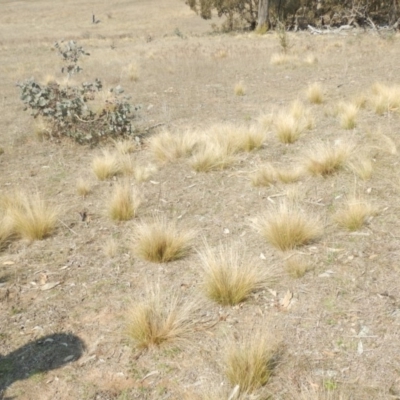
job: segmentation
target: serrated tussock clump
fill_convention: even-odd
[[[363,226],[366,221],[368,217],[375,213],[375,210],[369,202],[363,200],[357,199],[351,199],[339,210],[338,210],[334,216],[334,220],[336,221],[338,225],[351,231],[355,231],[359,229]]]
[[[129,183],[117,183],[114,188],[112,196],[108,206],[110,218],[116,221],[126,221],[132,219],[136,214],[141,202],[139,195],[134,191]]]
[[[107,151],[103,151],[103,156],[97,156],[93,159],[92,164],[92,169],[94,173],[99,180],[105,180],[111,178],[116,175],[118,175],[121,171],[121,166],[118,155],[115,153],[111,153]]]
[[[350,143],[340,142],[336,144],[330,144],[328,143],[315,145],[312,150],[309,151],[305,161],[305,167],[308,172],[314,175],[320,175],[325,176],[333,173],[339,170],[345,165],[354,149],[354,146]]]
[[[194,132],[189,131],[185,132],[179,132],[173,133],[169,131],[164,131],[152,137],[149,142],[149,149],[154,159],[161,163],[173,162],[179,159],[191,156],[196,145],[199,141],[198,135]]]
[[[178,294],[171,294],[160,290],[160,287],[151,287],[143,300],[132,304],[126,315],[126,333],[136,347],[143,348],[157,347],[163,345],[164,343],[177,342],[187,339],[189,334],[193,332],[196,324],[194,316],[196,312],[196,306],[195,302],[187,302]]]
[[[10,197],[13,201],[12,203],[8,202],[7,212],[8,218],[10,218],[15,233],[22,238],[32,241],[37,240],[41,240],[50,235],[55,229],[59,213],[59,208],[50,204],[38,193],[31,194],[20,192]]]
[[[230,383],[234,386],[239,385],[241,393],[250,393],[268,383],[270,377],[274,367],[274,358],[277,352],[277,344],[264,332],[249,336],[250,337],[240,342],[233,341],[227,345],[225,360],[225,373]]]
[[[312,215],[308,215],[303,212],[297,207],[286,202],[281,202],[279,206],[257,218],[254,224],[257,231],[272,245],[282,251],[290,250],[309,243],[315,240],[321,235],[323,231],[321,223],[319,219]]]
[[[193,239],[195,235],[194,231],[182,229],[173,221],[169,221],[164,218],[156,218],[153,222],[147,223],[143,222],[137,225],[134,235],[134,239],[133,250],[135,254],[141,258],[152,262],[161,263],[172,261],[182,258],[187,255],[191,248]]]
[[[322,87],[320,83],[312,83],[308,88],[306,94],[308,99],[310,103],[317,104],[322,104],[324,101],[324,96]]]
[[[203,289],[208,298],[222,305],[234,305],[243,301],[253,292],[274,280],[274,274],[272,270],[264,269],[259,265],[251,257],[247,256],[245,251],[239,249],[237,244],[232,243],[228,245],[220,245],[217,249],[212,249],[207,243],[199,253],[203,271]]]

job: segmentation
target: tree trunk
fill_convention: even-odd
[[[270,25],[269,20],[269,0],[259,0],[258,9],[258,17],[257,30],[269,29]]]

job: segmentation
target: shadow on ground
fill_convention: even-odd
[[[5,356],[0,355],[0,400],[10,400],[11,398],[4,397],[5,390],[16,381],[26,379],[36,374],[59,368],[80,358],[85,348],[84,342],[78,337],[74,335],[65,333],[58,333],[46,336],[28,343]]]

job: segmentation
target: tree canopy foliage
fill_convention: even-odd
[[[314,26],[328,25],[333,26],[352,24],[356,26],[387,25],[391,26],[395,25],[399,18],[400,0],[268,0],[268,14],[272,27],[276,26],[278,20],[283,22],[287,28],[303,28],[310,24]],[[186,4],[201,17],[205,19],[210,19],[215,16],[224,17],[224,21],[220,29],[227,31],[238,29],[255,29],[257,24],[259,0],[186,0]]]

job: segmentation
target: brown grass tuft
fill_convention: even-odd
[[[91,186],[89,182],[80,177],[81,178],[78,178],[76,186],[77,192],[80,196],[85,197],[91,192]]]
[[[108,152],[109,151],[103,151],[103,156],[97,156],[93,159],[92,164],[92,169],[96,176],[100,180],[105,180],[110,178],[120,173],[120,165],[117,154]]]
[[[178,133],[173,134],[168,131],[164,131],[152,137],[149,142],[149,149],[154,159],[161,163],[173,162],[181,158],[189,157],[192,153],[198,141],[198,137],[194,133],[190,132]]]
[[[372,175],[373,171],[373,166],[372,161],[368,158],[363,157],[359,156],[353,161],[348,163],[348,165],[351,171],[355,174],[361,179],[365,181],[370,179]]]
[[[301,127],[297,119],[292,115],[285,112],[280,112],[275,119],[275,128],[278,139],[283,143],[288,144],[295,143],[293,142],[297,141],[302,131]]]
[[[299,181],[304,174],[304,170],[300,165],[299,167],[287,168],[277,168],[276,171],[276,175],[278,180],[283,183],[291,183]]]
[[[143,259],[153,262],[160,263],[167,262],[182,258],[187,255],[190,250],[195,232],[178,228],[177,224],[163,219],[157,219],[152,223],[142,223],[137,226],[134,238],[134,245],[133,250],[136,255]]]
[[[175,341],[185,340],[190,333],[194,331],[195,324],[193,316],[195,309],[195,303],[186,303],[178,294],[169,296],[160,292],[160,287],[150,289],[145,299],[138,303],[133,304],[130,311],[127,314],[126,332],[128,336],[138,348],[148,348]]]
[[[211,141],[211,140],[201,144],[196,150],[196,151],[190,160],[190,164],[193,169],[198,172],[208,172],[214,170],[220,170],[225,169],[232,165],[236,160],[235,156],[233,155],[232,150],[227,147],[227,143],[221,143],[215,140]]]
[[[212,300],[223,305],[234,305],[243,301],[253,292],[259,289],[273,280],[273,273],[267,274],[265,270],[261,269],[253,259],[247,259],[245,252],[239,251],[236,245],[232,243],[231,245],[220,245],[218,249],[212,250],[206,243],[205,247],[199,254],[202,265],[204,278],[203,289],[207,296]]]
[[[253,185],[256,186],[269,186],[276,182],[277,177],[277,173],[275,169],[272,164],[268,163],[259,168],[255,172],[251,174],[251,180]]]
[[[132,153],[136,151],[138,147],[137,143],[135,141],[131,140],[121,140],[117,141],[114,141],[114,145],[116,150],[119,154],[124,155]]]
[[[359,109],[356,105],[351,103],[346,103],[348,104],[342,104],[340,108],[339,116],[340,120],[340,126],[344,129],[348,130],[353,129],[356,127],[357,123],[356,121]]]
[[[309,243],[318,238],[322,233],[322,229],[321,224],[318,218],[305,214],[296,207],[283,201],[277,208],[259,217],[254,224],[257,231],[269,242],[275,247],[283,251],[289,250]]]
[[[285,268],[288,274],[292,277],[297,279],[303,277],[311,268],[309,261],[304,258],[304,256],[294,254],[287,259],[285,264]]]
[[[369,101],[373,110],[378,114],[381,115],[386,112],[390,112],[395,111],[400,112],[400,86],[393,85],[389,86],[380,83],[376,83],[372,86],[371,91],[372,93]]]
[[[320,83],[314,83],[308,87],[306,94],[309,101],[314,104],[322,104],[324,101],[323,89]]]
[[[272,372],[274,365],[274,357],[276,353],[276,345],[264,334],[259,333],[255,335],[252,335],[247,339],[241,343],[234,341],[228,344],[225,362],[225,372],[228,379],[232,385],[239,385],[241,392],[249,393],[267,384]]]
[[[314,175],[321,175],[323,176],[331,174],[342,168],[347,161],[354,148],[354,145],[343,142],[341,142],[335,145],[327,144],[321,144],[317,145],[310,151],[305,163],[305,167],[308,171],[310,173]]]
[[[244,96],[246,92],[246,89],[243,83],[244,82],[237,82],[239,83],[235,84],[234,91],[235,95],[238,96]]]
[[[8,207],[8,214],[11,220],[17,235],[30,241],[37,240],[41,240],[50,235],[54,230],[57,222],[57,218],[59,214],[59,210],[55,207],[50,205],[37,193],[30,195],[20,192],[22,193],[15,194],[14,203]]]
[[[124,184],[116,183],[111,200],[109,204],[109,214],[111,218],[116,221],[126,221],[132,219],[136,215],[138,207],[140,206],[141,201],[138,195],[132,191],[132,186],[128,183],[122,183]]]
[[[0,210],[0,252],[4,250],[11,241],[14,235],[15,235],[15,231],[14,224],[12,219],[8,213],[2,210]]]
[[[338,225],[351,231],[355,231],[361,228],[364,224],[368,217],[372,215],[375,211],[369,202],[358,199],[350,199],[344,206],[341,210],[337,211],[334,216],[334,220],[338,223]]]

